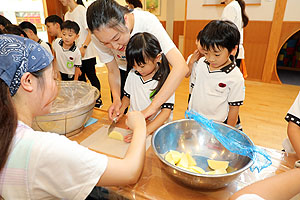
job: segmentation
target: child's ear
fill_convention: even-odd
[[[231,51],[230,55],[231,55],[235,56],[237,52],[238,48],[238,45],[236,45],[234,49]]]
[[[160,63],[161,61],[162,56],[160,52],[156,57],[155,59],[155,63],[158,62]]]
[[[77,33],[75,41],[76,40],[79,38],[79,33],[78,35]]]

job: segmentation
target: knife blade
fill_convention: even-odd
[[[107,134],[109,135],[113,130],[116,126],[117,121],[117,117],[116,116],[113,120],[113,121],[109,127],[108,130]]]

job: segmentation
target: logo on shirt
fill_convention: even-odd
[[[126,56],[117,54],[117,57],[122,60],[126,60]]]
[[[222,88],[225,88],[226,86],[226,84],[224,83],[219,83],[218,86]]]

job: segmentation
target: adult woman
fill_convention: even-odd
[[[88,29],[85,16],[86,14],[86,9],[83,5],[82,0],[77,0],[77,3],[73,0],[59,0],[63,6],[68,6],[69,10],[65,15],[65,21],[68,20],[74,21],[80,26],[80,30],[79,37],[76,44],[79,48],[82,56],[82,64],[81,68],[82,73],[78,80],[87,82],[85,75],[87,76],[93,86],[97,88],[101,92],[101,87],[100,82],[96,74],[95,67],[96,63],[96,59],[94,47],[91,43],[91,34]],[[102,106],[101,93],[100,96],[96,103],[95,107],[99,108]]]
[[[172,41],[159,21],[154,15],[148,12],[134,9],[133,11],[129,11],[126,7],[121,6],[116,2],[112,0],[97,0],[90,5],[87,12],[87,21],[89,29],[91,30],[95,37],[93,37],[98,55],[101,61],[105,63],[108,69],[108,78],[114,101],[109,110],[109,117],[112,118],[116,115],[119,115],[119,109],[121,105],[120,96],[120,74],[118,68],[122,63],[126,68],[125,50],[128,42],[131,36],[138,32],[147,32],[153,34],[158,39],[163,51],[172,67],[173,67],[165,83],[150,105],[142,112],[146,118],[154,114],[165,101],[173,94],[188,71],[188,68],[183,57]]]
[[[126,156],[123,160],[105,156],[92,151],[58,134],[34,131],[30,127],[35,116],[49,113],[52,103],[56,96],[57,92],[54,69],[51,64],[53,56],[37,43],[29,39],[13,35],[2,34],[0,38],[0,124],[0,195],[5,199],[85,199],[95,186],[116,185],[130,184],[136,182],[142,170],[144,160],[146,131],[142,113],[129,113],[127,125],[133,129],[135,140],[130,146]]]
[[[241,60],[245,58],[244,54],[243,39],[243,28],[247,26],[249,19],[245,11],[245,4],[244,0],[223,0],[220,2],[224,2],[226,5],[223,11],[221,18],[223,20],[227,20],[231,21],[238,27],[240,34],[240,43],[237,55],[236,56],[237,60],[236,61],[237,66],[240,67]]]

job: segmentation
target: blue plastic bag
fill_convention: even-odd
[[[202,127],[215,136],[220,143],[226,148],[233,153],[241,155],[246,156],[253,160],[253,165],[249,168],[253,172],[256,168],[259,172],[263,169],[271,165],[272,163],[271,158],[266,151],[248,142],[244,138],[245,133],[236,129],[232,129],[231,131],[224,133],[219,130],[220,125],[211,120],[208,119],[199,114],[194,111],[185,111],[185,117],[189,119],[193,119],[199,123]]]

